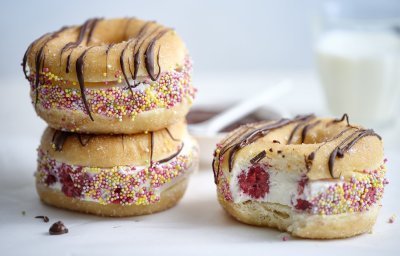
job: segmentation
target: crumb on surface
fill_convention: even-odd
[[[389,217],[388,222],[389,223],[391,224],[395,222],[396,218],[396,216],[394,213],[393,215]]]

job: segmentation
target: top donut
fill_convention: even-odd
[[[37,113],[53,128],[70,131],[86,133],[124,133],[129,134],[162,129],[183,119],[188,111],[195,93],[191,83],[191,62],[186,47],[175,31],[152,21],[145,21],[134,18],[112,19],[95,19],[88,20],[80,26],[64,27],[55,32],[45,34],[33,42],[28,48],[23,58],[22,64],[24,73],[31,85],[31,97]]]

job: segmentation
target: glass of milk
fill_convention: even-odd
[[[400,114],[400,106],[399,102],[400,94],[400,4],[397,14],[389,10],[379,11],[383,6],[370,6],[370,10],[363,5],[363,10],[358,9],[354,1],[352,6],[346,5],[339,1],[331,1],[326,6],[322,32],[320,32],[316,47],[316,62],[321,83],[325,90],[328,107],[333,114],[338,115],[348,113],[352,121],[365,125],[384,126],[394,121]],[[383,2],[375,1],[379,4]]]

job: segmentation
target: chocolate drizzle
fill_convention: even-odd
[[[294,127],[290,134],[287,144],[291,144],[295,134],[300,127],[303,126],[303,130],[302,133],[303,135],[304,129],[307,125],[307,123],[311,120],[315,118],[315,116],[314,115],[310,115],[308,116],[298,124]],[[306,128],[306,133],[308,129],[309,128]]]
[[[302,131],[301,134],[301,143],[304,143],[306,137],[309,130],[313,128],[321,122],[320,120],[317,121],[311,124],[308,124],[304,126]]]
[[[76,62],[76,72],[81,93],[82,100],[84,104],[86,110],[91,120],[94,121],[93,117],[92,117],[91,113],[86,97],[85,91],[84,74],[84,60],[86,55],[89,51],[89,50],[93,48],[94,46],[91,47],[86,49],[78,58]]]
[[[262,159],[266,157],[266,151],[264,150],[262,151],[250,160],[250,163],[253,164],[257,163],[262,160]]]
[[[171,133],[168,128],[165,128],[165,129],[169,136],[173,141],[177,141],[181,142],[181,140],[175,138]]]
[[[300,122],[308,119],[314,115],[307,115],[305,116],[298,116],[291,120],[289,119],[282,119],[278,121],[273,123],[269,123],[247,133],[236,140],[230,151],[228,156],[229,166],[229,171],[233,169],[234,158],[237,152],[241,149],[257,140],[265,136],[272,130],[280,128],[285,126],[294,122]],[[228,149],[221,150],[221,155],[223,155]]]
[[[343,140],[338,146],[334,148],[329,157],[328,165],[329,171],[332,177],[333,178],[337,178],[339,177],[334,175],[334,165],[336,158],[342,158],[344,157],[344,153],[351,149],[359,140],[365,137],[370,136],[375,136],[380,139],[382,138],[371,129],[361,129],[354,132]]]
[[[30,44],[25,53],[24,54],[22,62],[22,66],[24,75],[26,79],[30,79],[29,78],[27,74],[27,69],[26,71],[27,65],[28,53],[29,53],[33,46],[34,45],[41,41],[44,38],[50,35],[50,33],[47,33],[36,40]]]
[[[81,146],[85,147],[89,142],[95,135],[89,134],[82,134],[57,130],[55,130],[53,134],[52,140],[52,144],[53,144],[56,151],[61,152],[66,141],[69,137],[74,136],[79,140]],[[173,141],[181,142],[180,146],[176,152],[165,158],[154,162],[153,160],[154,150],[154,132],[149,132],[150,156],[150,167],[156,162],[161,163],[167,162],[171,160],[175,157],[180,154],[184,146],[184,142],[180,140],[173,137],[168,128],[165,128],[166,132]],[[121,135],[122,140],[124,139],[124,135]]]
[[[180,154],[183,149],[184,145],[183,141],[181,145],[178,149],[177,152],[176,152],[168,157],[165,158],[158,161],[156,162],[160,163],[164,163],[167,162],[171,160]]]
[[[91,120],[94,121],[86,98],[84,80],[84,59],[87,53],[90,49],[94,47],[93,45],[92,47],[85,49],[81,55],[77,58],[76,65],[76,72],[81,93],[82,100],[84,104],[86,110]]]
[[[64,45],[65,46],[61,49],[61,53],[60,55],[61,57],[65,51],[71,50],[68,56],[67,57],[66,69],[66,73],[69,73],[70,69],[70,59],[73,51],[76,47],[77,48],[84,40],[86,36],[86,46],[90,41],[94,30],[98,22],[99,21],[103,19],[95,18],[94,19],[90,19],[85,22],[79,29],[79,32],[77,40],[73,42],[70,42]]]
[[[161,46],[156,47],[158,40],[172,29],[164,28],[158,25],[150,30],[150,25],[156,23],[152,21],[144,24],[135,36],[135,38],[130,38],[122,50],[119,60],[122,74],[127,85],[130,90],[138,85],[136,82],[141,61],[143,55],[145,62],[145,67],[150,79],[154,81],[158,79],[162,72],[160,64],[160,50]],[[61,49],[60,58],[60,67],[64,53],[68,53],[66,60],[65,72],[69,73],[71,68],[72,54],[75,48],[83,44],[86,48],[80,56],[76,60],[76,68],[77,78],[80,87],[82,100],[87,113],[92,121],[94,121],[90,109],[85,93],[84,69],[85,61],[85,56],[91,47],[88,47],[95,32],[96,27],[101,18],[96,18],[85,21],[83,25],[76,28],[79,31],[76,40],[65,44]],[[68,27],[63,27],[57,32],[45,34],[30,45],[24,55],[22,62],[22,66],[25,77],[29,80],[27,69],[28,56],[34,46],[41,43],[41,46],[37,52],[35,58],[35,69],[34,88],[36,95],[35,106],[38,101],[39,95],[38,89],[40,82],[40,74],[43,67],[45,56],[44,48],[49,41],[56,37]],[[106,57],[106,77],[108,73],[108,57],[110,50],[115,44],[111,44],[107,46],[105,53]],[[125,25],[124,38],[128,36],[128,30],[134,18],[130,18]],[[127,65],[133,82],[132,86],[129,82],[129,78],[126,71]],[[132,52],[127,58],[125,56],[133,43]],[[154,70],[158,71],[157,75]],[[131,67],[133,64],[133,71]]]
[[[342,122],[345,120],[346,120],[348,126],[350,126],[349,119],[349,117],[347,113],[346,113],[339,119],[335,119],[332,121],[333,123]]]
[[[143,36],[146,34],[149,27],[153,22],[146,22],[139,31],[136,39],[130,39],[124,47],[122,51],[121,52],[119,60],[121,69],[122,72],[126,83],[131,90],[132,92],[132,86],[134,89],[137,85],[136,84],[137,75],[139,66],[141,61],[140,60],[140,47],[143,43],[146,38]],[[133,85],[130,85],[125,69],[125,61],[124,61],[126,49],[127,50],[133,41],[135,44],[133,48],[134,68],[132,73],[130,62],[130,58],[128,56],[128,65],[131,76],[133,80]]]
[[[68,137],[73,136],[75,136],[79,141],[82,146],[86,146],[94,135],[86,134],[82,134],[70,132],[55,130],[55,131],[52,138],[52,144],[53,144],[56,151],[61,152],[63,148],[64,144]]]
[[[35,70],[34,89],[35,93],[36,91],[35,100],[35,107],[37,103],[39,96],[40,74],[43,68],[45,58],[45,54],[44,52],[45,48],[50,41],[58,37],[60,33],[61,33],[69,27],[62,27],[61,29],[55,32],[46,34],[35,41],[30,45],[24,55],[22,63],[23,69],[24,74],[26,79],[29,79],[26,69],[28,55],[33,46],[34,45],[40,42],[41,42],[42,45],[36,53],[35,58]]]
[[[153,164],[158,163],[163,163],[167,162],[171,160],[181,153],[182,150],[184,146],[184,143],[180,140],[177,139],[173,137],[168,128],[165,128],[165,130],[169,136],[173,141],[177,141],[181,142],[181,144],[176,152],[165,158],[157,161],[155,162],[153,162],[154,144],[154,132],[149,132],[150,136],[150,168]]]
[[[159,70],[157,75],[155,75],[154,66],[154,50],[156,42],[164,35],[171,30],[169,29],[164,29],[156,35],[150,42],[147,47],[145,53],[145,63],[147,71],[151,79],[154,81],[158,79],[161,73],[161,69],[159,61],[160,46],[158,49],[157,54],[157,62],[158,70]]]
[[[290,124],[295,123],[294,127],[289,136],[288,143],[289,145],[294,138],[294,134],[303,126],[301,133],[301,139],[300,144],[305,142],[308,131],[318,125],[322,121],[318,120],[308,124],[306,123],[315,118],[314,114],[306,116],[298,116],[291,120],[286,119],[282,119],[272,123],[270,122],[251,128],[251,125],[243,126],[240,128],[227,139],[222,142],[223,146],[219,148],[214,152],[213,167],[215,184],[218,184],[218,177],[221,170],[221,163],[227,153],[228,155],[228,170],[231,171],[233,167],[236,153],[241,149],[268,134],[271,130],[278,129]],[[342,118],[333,120],[332,123],[337,123],[346,120],[347,122],[347,126],[332,138],[328,139],[319,145],[318,148],[309,154],[304,156],[304,159],[307,170],[310,171],[311,167],[316,156],[317,151],[319,150],[328,143],[338,139],[345,135],[348,131],[355,130],[348,135],[331,151],[328,160],[328,167],[332,178],[338,178],[334,173],[334,164],[336,159],[344,157],[344,154],[348,151],[361,139],[368,136],[375,136],[380,139],[382,138],[371,129],[363,129],[350,125],[348,116],[346,113]],[[256,163],[266,156],[265,149],[249,161],[252,165]],[[277,153],[281,153],[283,151],[278,150]],[[268,151],[273,152],[272,148]]]
[[[150,166],[154,165],[153,164],[153,160],[154,146],[154,132],[150,132],[149,135],[150,133]]]

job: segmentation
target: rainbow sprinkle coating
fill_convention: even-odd
[[[329,187],[326,192],[321,193],[317,196],[310,200],[311,206],[307,211],[314,214],[328,215],[344,213],[363,212],[368,210],[382,198],[384,190],[384,186],[389,183],[384,176],[384,166],[382,166],[377,170],[370,171],[366,170],[364,172],[366,175],[358,179],[352,177],[349,182],[337,183]]]
[[[300,184],[304,180],[300,180],[299,185],[302,185],[303,188],[301,193],[292,199],[293,208],[297,211],[305,212],[310,214],[327,215],[346,213],[362,212],[367,211],[374,205],[380,201],[383,196],[384,190],[384,186],[388,184],[388,180],[384,177],[385,173],[385,167],[383,163],[377,170],[363,170],[363,177],[351,177],[349,181],[346,182],[342,180],[330,186],[324,191],[311,198],[305,198],[303,192],[308,181],[304,184]],[[226,201],[233,202],[233,197],[229,185],[229,176],[225,176],[224,172],[220,171],[218,177],[218,194],[222,196]]]
[[[182,177],[191,171],[190,155],[179,155],[172,160],[166,163],[153,163],[150,167],[138,168],[131,166],[116,166],[112,168],[105,168],[87,167],[75,165],[69,165],[58,161],[52,158],[40,149],[38,151],[38,168],[36,174],[36,178],[39,183],[52,188],[56,189],[59,184],[62,192],[69,197],[79,198],[90,201],[95,201],[103,205],[110,204],[133,205],[147,205],[155,203],[160,200],[160,195],[164,187],[180,177]]]
[[[102,115],[106,117],[115,118],[121,121],[125,115],[133,119],[140,113],[151,110],[161,108],[165,108],[169,109],[182,102],[185,98],[191,101],[195,98],[196,89],[191,86],[191,75],[192,65],[189,57],[187,57],[183,66],[179,71],[175,70],[162,73],[157,81],[153,81],[147,79],[131,90],[128,86],[125,86],[121,71],[114,73],[115,80],[121,85],[111,86],[105,81],[103,88],[86,88],[85,93],[90,111]],[[47,68],[43,68],[43,72],[40,75],[39,95],[37,104],[47,110],[55,108],[56,109],[87,112],[82,99],[80,88],[64,88],[70,84],[77,86],[76,82],[67,81],[55,75]],[[31,86],[31,93],[34,98],[34,82],[35,78],[34,73],[30,73],[29,79]]]

